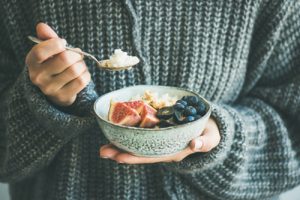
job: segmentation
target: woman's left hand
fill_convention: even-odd
[[[110,144],[105,145],[100,148],[100,157],[103,158],[110,159],[114,160],[119,163],[134,164],[145,164],[149,163],[170,162],[178,162],[182,160],[189,155],[198,152],[208,152],[214,148],[219,144],[220,140],[220,135],[218,127],[215,121],[211,118],[210,118],[202,134],[198,135],[202,135],[192,140],[187,148],[180,152],[172,156],[158,157],[153,158],[149,157],[138,157],[123,151]]]

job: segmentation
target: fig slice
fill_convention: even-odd
[[[150,128],[154,127],[157,123],[158,124],[160,120],[155,116],[157,111],[152,107],[146,104],[144,106],[141,114],[142,120],[139,126],[142,128]]]
[[[143,108],[145,104],[142,100],[138,100],[136,101],[132,101],[124,102],[124,104],[125,104],[131,108],[136,110],[140,115],[143,110]]]
[[[141,119],[141,118],[138,112],[134,109],[122,102],[111,102],[108,119],[115,124],[129,126],[135,126],[140,123]]]

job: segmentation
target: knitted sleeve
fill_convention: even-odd
[[[295,1],[292,6],[282,8],[268,17],[269,12],[265,12],[264,18],[257,22],[252,42],[246,81],[244,87],[244,92],[239,99],[232,105],[214,103],[213,116],[217,121],[221,134],[221,143],[209,153],[201,153],[193,155],[178,163],[164,164],[165,177],[169,195],[182,195],[179,199],[194,196],[195,200],[198,194],[206,194],[208,199],[265,199],[279,194],[300,184],[300,119],[299,115],[300,109],[300,7],[299,1]]]
[[[10,48],[9,40],[2,27],[0,30],[0,118],[0,181],[9,182],[17,181],[34,173],[46,166],[64,146],[68,142],[79,134],[85,132],[96,125],[94,118],[89,112],[93,101],[97,96],[93,89],[93,83],[89,84],[78,96],[74,104],[69,109],[63,109],[56,107],[49,103],[45,97],[38,88],[33,85],[29,79],[27,67],[22,69],[15,60],[13,52]]]

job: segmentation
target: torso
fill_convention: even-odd
[[[35,35],[35,24],[40,21],[46,22],[71,44],[95,55],[100,59],[107,58],[117,47],[130,53],[137,52],[134,43],[142,48],[138,53],[144,58],[144,63],[129,71],[115,72],[107,72],[98,70],[93,62],[87,61],[97,91],[100,95],[113,90],[131,85],[145,84],[169,85],[187,88],[199,93],[209,100],[229,103],[234,101],[240,94],[245,78],[252,31],[258,6],[254,1],[165,1],[136,0],[132,2],[138,24],[136,30],[141,40],[134,37],[129,11],[121,1],[113,0],[72,0],[66,1],[56,0],[42,1],[30,0],[25,3],[21,0],[19,4],[7,2],[2,3],[7,16],[11,16],[10,21],[5,22],[11,38],[24,38],[15,42],[12,47],[17,56],[19,66],[24,66],[25,57],[32,44],[26,39],[27,35]],[[62,195],[71,184],[75,191],[69,191],[69,196],[78,199],[98,199],[104,198],[111,199],[127,196],[133,198],[141,196],[147,196],[151,199],[156,198],[160,195],[164,187],[164,179],[173,179],[160,174],[160,166],[138,165],[119,165],[111,161],[98,158],[98,150],[101,145],[107,142],[97,129],[94,133],[84,135],[68,144],[58,155],[53,162],[51,168],[45,171],[48,182],[39,182],[38,176],[35,180],[37,186],[50,183],[49,189],[58,193],[52,195]],[[23,13],[22,19],[9,13]],[[80,177],[80,182],[73,182],[72,177]],[[94,197],[81,196],[84,194],[94,194]],[[123,191],[117,188],[124,188],[124,183],[126,187]],[[67,169],[62,173],[61,168]]]

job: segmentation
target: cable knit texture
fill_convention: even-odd
[[[242,0],[200,1],[168,0],[163,1],[155,0],[41,0],[15,1],[1,0],[0,8],[0,181],[10,183],[11,200],[45,200],[152,199],[220,199],[243,200],[270,199],[300,183],[300,125],[300,22],[299,1],[283,0],[264,0],[250,1]],[[182,87],[195,91],[213,103],[213,116],[216,120],[221,133],[221,143],[209,153],[195,153],[178,163],[165,163],[142,165],[126,165],[98,157],[98,151],[101,145],[108,143],[97,125],[91,112],[93,103],[98,96],[117,89],[138,84],[168,85]],[[38,22],[46,22],[71,44],[95,55],[100,59],[108,58],[114,49],[120,48],[132,55],[137,55],[142,61],[138,66],[129,71],[111,72],[99,70],[92,61],[86,60],[93,81],[79,95],[75,103],[71,107],[63,108],[51,104],[38,88],[30,82],[24,60],[33,44],[27,40],[26,35],[35,35],[35,27]]]

